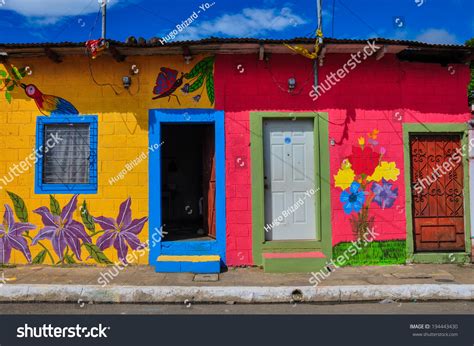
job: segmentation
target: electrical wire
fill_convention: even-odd
[[[83,14],[88,7],[95,1],[93,0],[91,0],[80,12],[79,14],[74,16],[68,21],[66,23],[58,33],[53,37],[52,41],[53,41],[59,37],[66,29],[70,27],[74,19],[79,16]]]
[[[380,36],[376,29],[371,26],[371,25],[366,22],[356,13],[352,10],[345,4],[341,1],[343,0],[338,0],[341,5],[346,8],[346,10],[350,13],[369,28],[378,36]]]
[[[332,28],[331,35],[334,39],[335,35],[334,33],[335,19],[335,4],[336,0],[333,0],[332,9]]]

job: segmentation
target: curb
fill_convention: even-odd
[[[277,287],[229,286],[221,287],[199,286],[113,286],[103,287],[96,285],[51,285],[29,284],[13,284],[0,287],[0,302],[73,302],[112,303],[181,303],[186,302],[203,303],[223,303],[231,301],[237,303],[262,303],[335,302],[351,302],[380,301],[386,299],[405,301],[422,301],[463,300],[470,301],[474,300],[474,285],[438,284],[382,285],[323,286],[315,288],[306,286],[298,287],[281,286]]]

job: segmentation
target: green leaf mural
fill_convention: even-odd
[[[70,264],[75,264],[76,262],[73,257],[69,254],[65,254],[64,259],[65,263]]]
[[[203,85],[204,81],[204,75],[200,75],[190,86],[189,88],[189,92],[193,92],[200,88]]]
[[[214,82],[213,78],[208,78],[206,82],[206,88],[209,99],[212,105],[213,104],[214,104],[215,95],[214,94]]]
[[[61,214],[61,210],[59,202],[57,201],[53,195],[50,195],[50,209],[52,214],[58,216]]]
[[[208,57],[203,59],[194,66],[192,70],[184,75],[185,80],[186,79],[191,81],[185,85],[185,87],[189,93],[196,91],[201,88],[205,83],[205,86],[210,103],[214,104],[215,99],[214,82],[214,78],[213,73],[215,57]],[[200,99],[200,95],[193,97],[198,102]]]
[[[5,97],[8,103],[11,103],[12,99],[12,93],[16,87],[20,87],[21,83],[20,83],[22,79],[26,76],[26,68],[21,68],[19,69],[11,64],[9,68],[5,65],[5,70],[0,70],[0,83],[0,87],[3,83],[3,87],[0,88],[0,91],[5,91]]]
[[[39,252],[32,261],[32,264],[42,264],[45,260],[47,254],[47,250],[43,250]]]
[[[105,255],[102,250],[99,249],[95,244],[89,243],[84,243],[84,245],[86,249],[89,253],[91,258],[93,258],[97,263],[104,264],[112,264],[112,263]]]
[[[28,222],[28,214],[26,206],[22,198],[17,195],[14,193],[7,191],[8,194],[14,205],[14,207],[15,213],[18,219],[23,222]]]
[[[95,232],[95,223],[87,208],[87,205],[85,200],[84,200],[82,205],[80,209],[81,209],[81,217],[85,227],[91,232]]]

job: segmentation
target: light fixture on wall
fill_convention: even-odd
[[[189,65],[191,61],[193,58],[192,54],[188,46],[184,46],[183,49],[183,56],[186,65]]]
[[[288,92],[292,92],[295,89],[296,85],[296,79],[292,77],[288,79]]]
[[[123,76],[122,78],[123,86],[125,89],[129,89],[131,85],[132,81],[131,77],[129,76]]]
[[[131,67],[131,72],[133,75],[137,75],[139,73],[139,69],[137,65],[135,64],[134,63]]]

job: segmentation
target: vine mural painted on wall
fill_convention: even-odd
[[[156,95],[153,99],[165,98],[166,96],[170,102],[171,97],[175,97],[180,105],[179,97],[175,93],[180,87],[183,94],[191,96],[194,102],[198,103],[200,101],[205,90],[211,105],[214,104],[215,99],[214,82],[213,70],[215,57],[207,57],[198,62],[188,73],[181,72],[181,74],[176,70],[165,67],[161,67],[153,92]]]
[[[18,68],[12,65],[11,64],[10,70],[6,69],[4,70],[0,70],[0,91],[4,91],[5,98],[9,104],[12,100],[12,92],[16,89],[14,88],[20,87],[21,81],[26,75],[26,68]]]
[[[350,221],[354,234],[360,238],[363,236],[368,229],[373,227],[374,217],[370,215],[370,209],[374,204],[382,209],[391,208],[398,196],[398,188],[394,188],[392,182],[397,181],[400,171],[396,166],[396,162],[388,162],[383,160],[386,150],[384,147],[379,146],[377,139],[379,131],[375,128],[371,133],[358,139],[358,145],[353,145],[351,155],[344,159],[338,172],[334,177],[335,186],[341,189],[340,201],[343,205],[344,214],[350,215]]]
[[[91,259],[100,264],[113,264],[103,251],[113,245],[117,252],[119,260],[124,264],[128,263],[127,258],[128,248],[135,250],[144,249],[148,244],[140,242],[138,237],[149,217],[132,220],[131,197],[122,203],[116,219],[102,216],[95,218],[88,211],[85,199],[80,208],[82,223],[73,218],[78,206],[79,195],[74,195],[68,203],[62,208],[54,196],[50,194],[50,204],[48,209],[45,205],[32,211],[41,217],[43,225],[34,237],[29,232],[38,229],[36,225],[28,222],[28,210],[22,198],[14,193],[8,192],[13,204],[13,208],[6,203],[3,222],[0,226],[0,264],[9,264],[12,250],[16,250],[22,253],[29,263],[38,264],[49,263],[53,265],[83,263],[86,259]],[[42,249],[32,259],[30,247],[38,245]],[[52,250],[46,246],[47,242],[51,242]],[[86,249],[87,258],[83,257],[83,249]],[[102,230],[96,230],[96,224],[100,226]],[[98,236],[94,244],[93,238]],[[15,214],[19,222],[15,221]]]

